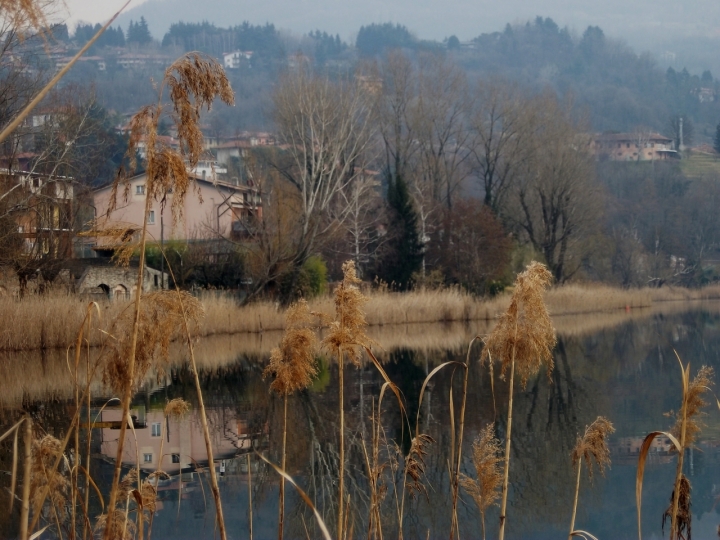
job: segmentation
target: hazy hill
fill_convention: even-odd
[[[208,21],[224,26],[239,24],[246,20],[253,24],[273,23],[277,28],[303,34],[315,29],[325,30],[352,42],[359,28],[370,23],[392,21],[404,24],[421,38],[441,40],[453,34],[466,41],[484,32],[496,31],[509,22],[522,22],[543,15],[579,34],[589,25],[598,25],[611,37],[623,39],[639,51],[649,51],[668,65],[698,71],[709,69],[720,74],[720,58],[715,53],[720,47],[720,3],[715,0],[699,0],[684,3],[668,0],[608,0],[601,2],[586,0],[547,0],[541,4],[518,0],[499,2],[492,0],[369,0],[362,2],[347,2],[343,0],[274,0],[263,2],[244,0],[214,0],[207,2],[192,0],[149,0],[124,14],[119,21],[125,29],[130,21],[145,17],[154,36],[161,39],[172,23],[177,21],[194,22]]]

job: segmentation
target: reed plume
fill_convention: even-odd
[[[203,308],[201,303],[189,293],[163,290],[149,293],[144,296],[140,308],[137,328],[138,338],[135,350],[135,359],[132,378],[130,377],[129,362],[131,343],[121,337],[131,334],[135,323],[135,314],[129,310],[123,311],[114,323],[110,333],[121,338],[109,341],[108,347],[108,358],[104,366],[102,377],[103,385],[122,395],[130,383],[133,393],[151,369],[156,370],[158,379],[162,377],[169,358],[169,347],[171,342],[180,336],[184,316],[194,323],[198,323],[203,315]]]
[[[709,391],[713,383],[714,369],[707,366],[702,366],[695,377],[690,381],[690,363],[683,370],[683,400],[681,408],[676,415],[676,422],[671,431],[680,444],[676,469],[676,476],[669,510],[671,522],[670,540],[690,538],[690,481],[682,474],[685,450],[693,445],[701,428],[699,417],[703,414],[702,409],[708,404],[704,399],[704,394]],[[687,531],[687,536],[683,536],[683,530]],[[668,512],[662,517],[664,522]]]
[[[59,456],[65,463],[64,469],[69,470],[69,464],[65,455],[62,455],[63,446],[61,441],[50,435],[46,435],[40,439],[33,442],[32,449],[32,463],[30,471],[30,491],[34,507],[41,511],[45,497],[45,491],[48,495],[50,504],[50,519],[54,521],[60,536],[62,532],[62,524],[66,522],[68,516],[66,512],[71,494],[71,483],[68,477],[60,470],[54,467],[56,461]]]
[[[339,472],[338,493],[338,511],[337,534],[338,540],[344,539],[344,522],[343,517],[345,453],[344,436],[344,365],[346,356],[354,365],[359,366],[361,350],[370,346],[372,342],[365,332],[367,324],[362,308],[367,300],[357,286],[361,281],[357,276],[354,261],[350,260],[342,264],[343,279],[336,289],[334,301],[335,307],[335,319],[329,325],[329,331],[322,343],[337,359],[339,374]]]
[[[576,445],[571,454],[573,467],[577,467],[576,487],[569,534],[569,540],[573,537],[579,495],[580,477],[582,462],[585,462],[589,478],[592,479],[593,473],[593,460],[603,476],[606,467],[610,467],[610,452],[607,442],[608,436],[615,431],[611,422],[600,415],[593,423],[586,427],[584,434],[578,437]]]
[[[279,347],[272,350],[269,364],[264,371],[264,377],[274,377],[269,387],[283,397],[283,428],[281,468],[285,472],[286,466],[287,416],[288,395],[292,393],[307,388],[312,382],[317,372],[314,359],[314,354],[317,348],[318,342],[315,330],[311,327],[316,321],[316,317],[311,313],[306,300],[301,300],[289,306],[286,316],[286,330]],[[279,540],[283,539],[285,495],[285,479],[281,477],[280,485],[279,518],[278,534]]]
[[[714,371],[712,367],[702,366],[695,377],[689,382],[683,404],[676,415],[675,413],[676,421],[670,432],[677,438],[681,439],[683,427],[683,421],[685,426],[685,448],[691,447],[695,442],[698,434],[701,430],[702,424],[699,418],[705,414],[701,410],[708,405],[704,398],[705,393],[709,391],[713,384]]]
[[[501,362],[503,378],[509,372],[509,389],[507,430],[504,463],[504,475],[501,506],[499,539],[503,540],[505,530],[512,426],[512,417],[514,382],[515,372],[520,377],[521,385],[524,389],[529,377],[534,376],[544,363],[549,377],[553,368],[552,350],[556,342],[555,331],[543,299],[543,293],[552,281],[552,275],[542,263],[532,262],[525,271],[517,275],[510,305],[506,311],[500,318],[492,333],[486,338],[481,360],[490,362],[493,358]]]
[[[461,474],[460,484],[474,500],[480,512],[483,540],[486,536],[485,521],[485,514],[488,508],[497,504],[500,494],[503,478],[500,464],[503,460],[500,442],[494,435],[494,424],[488,424],[478,435],[473,443],[472,450],[472,460],[476,470],[476,478],[472,478],[464,474]]]

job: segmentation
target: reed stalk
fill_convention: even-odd
[[[248,486],[249,526],[249,540],[253,540],[253,522],[252,499],[252,473],[251,466],[250,453],[246,454],[247,458],[248,476]]]
[[[366,297],[362,294],[357,285],[362,281],[357,277],[355,263],[351,260],[345,262],[342,267],[344,278],[335,290],[335,319],[329,325],[329,333],[323,341],[323,345],[328,348],[338,361],[339,433],[338,497],[337,528],[338,540],[344,540],[345,536],[344,501],[345,446],[344,435],[345,428],[344,417],[344,363],[346,358],[358,367],[360,363],[360,353],[364,348],[385,379],[389,382],[386,374],[368,348],[371,341],[365,334],[366,321],[362,306],[366,301]],[[397,389],[393,386],[393,391],[397,393]]]
[[[568,540],[572,540],[573,534],[575,530],[575,524],[579,495],[580,482],[582,462],[580,460],[577,464],[577,471],[575,491],[570,525],[570,529],[569,533]]]
[[[512,418],[514,395],[514,385],[516,373],[520,378],[522,387],[526,386],[528,378],[536,373],[544,363],[547,367],[548,378],[553,370],[552,350],[556,342],[555,332],[543,299],[543,293],[552,281],[552,275],[543,264],[532,262],[523,273],[518,274],[508,309],[500,318],[495,328],[485,340],[486,345],[481,356],[481,361],[492,362],[493,357],[502,362],[502,376],[509,368],[508,411],[505,447],[504,472],[500,518],[499,540],[504,540],[507,512],[507,499],[509,487],[509,472],[512,437]]]
[[[686,385],[683,397],[681,430],[679,440],[681,449],[678,453],[678,457],[676,467],[673,495],[670,539],[673,540],[678,537],[678,520],[677,520],[680,495],[680,486],[683,475],[682,472],[683,470],[684,456],[686,445],[687,417],[687,402],[688,394]],[[687,372],[689,373],[689,362]]]
[[[287,431],[287,414],[288,396],[286,392],[283,398],[284,405],[283,408],[283,428],[282,443],[281,466],[281,470],[286,470],[286,453]],[[285,501],[285,479],[281,477],[280,486],[279,520],[278,535],[279,540],[283,539]]]
[[[511,446],[512,424],[513,397],[514,389],[515,361],[516,350],[513,346],[511,364],[510,368],[509,385],[508,410],[507,421],[506,442],[505,447],[503,481],[500,518],[499,540],[504,540],[507,504],[507,498],[509,486],[509,470]],[[517,323],[515,329],[515,339],[517,339]]]
[[[197,365],[189,329],[187,313],[179,289],[175,288],[181,303],[183,316],[184,326],[190,357],[193,377],[198,399],[200,418],[203,431],[205,445],[208,458],[211,489],[215,503],[216,511],[216,518],[220,540],[226,540],[227,536],[224,519],[221,498],[214,465],[214,457],[202,391]]]
[[[20,540],[27,540],[29,531],[28,526],[30,507],[30,483],[31,473],[32,451],[32,420],[29,414],[25,415],[25,428],[23,444],[25,453],[24,458],[23,488],[20,524]]]
[[[586,427],[584,434],[577,437],[577,442],[572,452],[572,464],[577,467],[576,485],[568,540],[576,535],[591,536],[587,532],[574,530],[577,511],[582,464],[585,461],[590,481],[593,477],[593,461],[604,477],[605,468],[610,467],[610,452],[607,442],[608,436],[616,430],[610,421],[600,415],[593,423]]]
[[[477,335],[469,343],[466,356],[466,362],[464,368],[463,391],[461,401],[461,406],[459,424],[459,431],[457,445],[457,455],[453,480],[452,507],[452,514],[450,534],[450,540],[452,540],[456,530],[459,537],[459,525],[457,517],[457,507],[460,478],[460,472],[462,457],[462,445],[464,433],[464,426],[467,397],[467,390],[469,374],[470,358],[471,349],[475,341],[479,339]]]
[[[263,373],[263,377],[274,376],[270,388],[283,397],[283,426],[281,456],[281,470],[285,471],[286,465],[287,425],[287,410],[289,394],[302,389],[310,385],[317,371],[314,362],[314,353],[317,346],[317,337],[314,329],[309,327],[316,322],[315,317],[310,311],[307,304],[303,299],[289,306],[286,315],[286,330],[279,347],[272,349],[269,364]],[[285,478],[281,475],[279,495],[279,511],[278,534],[279,540],[283,538],[285,514]]]
[[[86,341],[87,346],[86,367],[86,376],[87,398],[85,405],[87,410],[87,423],[88,427],[87,431],[86,452],[85,483],[85,503],[86,525],[83,529],[83,540],[87,539],[88,528],[92,537],[92,529],[90,523],[88,512],[89,512],[89,505],[90,483],[91,482],[90,471],[92,431],[91,422],[91,396],[90,385],[91,381],[90,376],[90,345],[89,336],[90,332],[88,329],[88,338]]]
[[[339,452],[338,511],[337,535],[338,540],[344,540],[343,531],[343,524],[344,478],[344,384],[343,354],[340,348],[338,357],[339,373],[338,377],[339,391]],[[343,327],[343,318],[341,314],[341,330]]]
[[[134,317],[131,338],[131,345],[127,361],[127,377],[124,383],[124,390],[121,405],[121,423],[113,477],[108,505],[108,512],[114,512],[116,504],[122,464],[122,458],[127,427],[126,419],[129,413],[135,374],[135,367],[137,343],[140,318],[142,289],[143,285],[145,260],[145,252],[148,216],[151,208],[152,198],[147,195],[145,203],[144,216],[140,242],[140,256],[138,274],[136,282],[136,292],[134,310]],[[104,540],[112,540],[110,536],[111,528],[105,527]],[[139,510],[138,514],[143,513]]]

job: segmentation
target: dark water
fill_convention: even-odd
[[[703,363],[720,370],[720,318],[716,307],[669,315],[655,314],[591,333],[560,332],[554,356],[555,368],[549,376],[544,370],[515,393],[509,503],[506,538],[542,539],[567,537],[576,480],[569,458],[577,436],[600,414],[612,420],[617,431],[611,436],[612,467],[603,476],[596,472],[591,481],[583,472],[576,527],[603,539],[638,538],[635,484],[637,449],[647,432],[669,429],[674,421],[663,414],[679,407],[681,395],[680,368],[674,352],[691,365],[693,375]],[[255,449],[278,463],[282,422],[282,401],[269,393],[262,371],[266,353],[238,353],[236,358],[204,370],[201,377],[210,418],[226,523],[231,538],[249,537],[249,479],[252,484],[253,538],[277,538],[278,478],[251,451]],[[147,427],[137,430],[139,460],[152,455],[144,470],[155,471],[160,437],[165,437],[163,467],[173,475],[159,487],[160,508],[154,517],[152,538],[213,538],[214,508],[204,467],[208,463],[195,410],[183,420],[168,420],[161,435],[162,409],[169,398],[182,397],[197,404],[190,372],[176,366],[161,384],[152,381],[134,400],[134,413]],[[323,359],[319,378],[309,390],[289,398],[287,470],[310,496],[333,532],[337,483],[337,367]],[[457,419],[463,374],[446,367],[435,376],[420,406],[419,427],[435,441],[426,448],[424,492],[405,503],[404,538],[448,538],[451,501],[448,474],[452,436],[450,426],[450,389],[452,385]],[[346,482],[354,537],[366,537],[369,494],[364,447],[369,452],[373,427],[371,419],[384,380],[370,364],[346,370]],[[686,473],[692,484],[692,534],[697,539],[716,538],[720,517],[715,506],[720,493],[720,415],[712,395],[697,447],[686,455]],[[503,439],[506,425],[507,385],[496,374],[493,386],[487,369],[477,363],[478,350],[473,349],[469,380],[462,470],[472,476],[471,444],[480,429],[495,419],[497,435]],[[450,360],[464,361],[467,344],[459,340],[455,346],[441,350],[398,348],[380,353],[387,375],[401,388],[414,430],[422,381],[435,366]],[[651,454],[645,474],[642,521],[643,538],[662,538],[661,520],[671,493],[676,459],[659,450]],[[386,393],[382,404],[383,459],[409,448],[408,425],[403,422],[393,396]],[[109,489],[118,430],[93,430],[93,475],[102,491]],[[320,537],[312,513],[288,485],[285,538]],[[62,432],[69,405],[61,399],[46,402],[26,398],[25,403],[49,432]],[[381,509],[384,537],[397,537],[397,510],[391,466],[385,468],[387,491]],[[461,538],[480,538],[480,517],[472,499],[462,491],[459,515]],[[486,516],[488,539],[497,537],[498,509],[494,508]],[[12,538],[18,509],[1,523],[4,536]],[[129,431],[125,454],[128,462],[134,461],[136,443]],[[1,446],[3,469],[8,466],[7,446]],[[95,514],[100,512],[99,500],[90,501]],[[440,335],[449,330],[439,325],[432,330]],[[5,410],[3,420],[12,418],[12,411]],[[112,410],[102,420],[112,419]]]

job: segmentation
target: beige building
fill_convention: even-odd
[[[606,133],[595,135],[591,142],[591,151],[599,161],[631,161],[664,160],[679,158],[679,154],[675,148],[673,140],[657,133],[639,131],[631,133]]]
[[[179,223],[173,224],[170,210],[173,195],[171,193],[163,211],[159,201],[152,201],[152,206],[147,219],[147,229],[150,241],[159,241],[162,237],[166,240],[189,240],[215,238],[219,235],[228,238],[242,234],[248,221],[262,218],[262,207],[259,193],[256,188],[219,180],[212,181],[208,174],[202,176],[193,175],[196,188],[189,190],[184,202],[183,211],[184,219]],[[101,227],[116,224],[130,224],[139,226],[143,223],[146,199],[146,175],[142,174],[129,179],[129,193],[125,201],[123,190],[119,190],[116,209],[108,215],[108,209],[112,194],[112,185],[95,190],[93,194],[94,204]],[[99,238],[96,248],[102,248],[104,240]]]

